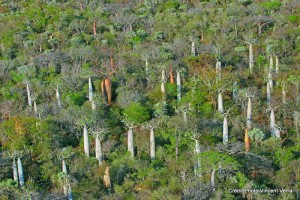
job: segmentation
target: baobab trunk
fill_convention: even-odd
[[[73,196],[70,184],[69,187],[68,196],[68,200],[73,200]]]
[[[95,38],[97,33],[96,30],[96,21],[94,21],[93,26],[93,32]]]
[[[111,90],[111,82],[109,78],[106,78],[104,82],[107,95],[107,99],[109,106],[111,103],[111,95],[112,97]]]
[[[273,70],[274,62],[273,61],[273,57],[271,56],[269,61],[270,65],[269,68],[271,73]]]
[[[88,86],[89,97],[89,101],[92,102],[93,100],[93,91],[91,78],[89,76],[88,83],[89,88]]]
[[[85,124],[83,130],[84,144],[84,151],[86,156],[89,157],[89,143],[88,132],[87,127]]]
[[[247,113],[247,129],[249,130],[251,129],[252,121],[252,106],[251,99],[252,98],[248,97]]]
[[[195,139],[195,150],[194,148],[196,158],[196,162],[194,167],[194,171],[195,175],[197,175],[199,178],[201,175],[201,165],[200,156],[199,158],[201,151],[199,141]]]
[[[145,66],[146,74],[148,72],[149,68],[148,58],[147,60],[146,58],[145,62]]]
[[[228,143],[228,125],[227,118],[225,115],[223,122],[223,143],[226,144]]]
[[[33,104],[34,111],[36,118],[38,115],[37,108],[36,101],[34,101]]]
[[[61,109],[62,107],[61,99],[58,86],[57,85],[56,93],[57,103],[59,108]]]
[[[213,168],[211,175],[211,185],[213,189],[214,192],[215,189],[215,174],[216,170],[214,169]]]
[[[28,101],[28,105],[31,106],[32,106],[32,101],[30,91],[29,84],[27,81],[26,85],[27,93]]]
[[[20,157],[19,157],[17,161],[18,165],[18,169],[19,183],[22,188],[24,185],[24,176],[22,164]]]
[[[108,166],[107,165],[103,179],[105,187],[110,191],[111,189],[111,184],[110,173],[109,169],[110,171],[110,167]]]
[[[150,156],[153,161],[155,158],[155,136],[153,127],[150,131]]]
[[[251,75],[253,71],[254,60],[253,55],[253,46],[251,42],[249,45],[249,67]]]
[[[250,151],[250,138],[248,134],[248,130],[246,127],[245,132],[244,141],[245,145],[245,149],[247,153]]]
[[[18,171],[16,161],[14,157],[13,160],[13,177],[14,181],[18,184]]]
[[[294,111],[294,117],[293,115],[294,119],[294,123],[295,129],[298,135],[299,135],[299,129],[300,115],[298,111]]]
[[[218,95],[218,110],[221,114],[222,113],[224,112],[223,103],[222,93],[220,92]]]
[[[165,92],[165,88],[164,83],[163,81],[161,84],[161,91],[164,97]]]
[[[177,100],[180,101],[181,99],[181,81],[180,74],[181,73],[177,72],[177,81],[176,79],[177,83]]]
[[[62,171],[66,176],[67,172],[67,168],[66,165],[65,160],[62,160]],[[67,183],[64,183],[63,188],[64,195],[67,196],[68,194],[68,188],[66,184]]]
[[[270,84],[271,83],[267,82],[267,101],[268,105],[270,105],[271,97],[271,91]]]
[[[269,72],[268,77],[268,81],[270,88],[271,92],[273,89],[273,83],[272,76],[271,72]]]
[[[184,123],[187,123],[188,121],[187,110],[184,110],[183,113],[183,119]]]
[[[169,74],[170,76],[170,83],[172,84],[176,83],[175,82],[173,74],[173,71],[171,67]]]
[[[96,145],[95,143],[96,148],[96,152],[94,153],[96,153],[96,157],[99,162],[99,164],[100,166],[103,162],[103,157],[102,144],[100,139],[99,136],[96,136],[96,143],[95,141]]]
[[[134,145],[133,141],[134,143],[133,136],[133,129],[131,128],[129,128],[128,133],[128,150],[131,154],[132,159],[134,156]]]
[[[272,108],[270,115],[270,129],[273,137],[274,135],[275,137],[274,131],[275,133],[275,115],[273,110]]]
[[[191,55],[194,56],[196,55],[195,44],[193,41],[192,44]]]
[[[217,80],[220,80],[221,78],[221,61],[217,61],[216,64],[216,68]]]

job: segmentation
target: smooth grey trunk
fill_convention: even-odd
[[[225,115],[223,122],[223,143],[226,144],[228,143],[228,125],[227,118]]]
[[[128,150],[131,154],[132,159],[134,156],[134,147],[133,132],[133,128],[129,128],[128,133]]]
[[[216,68],[217,80],[220,80],[221,78],[221,61],[217,61],[216,64]]]
[[[271,72],[269,72],[268,77],[268,81],[270,88],[271,92],[273,89],[273,83],[272,76]]]
[[[73,200],[73,196],[70,184],[68,190],[68,200]]]
[[[28,105],[31,106],[32,106],[32,102],[30,90],[28,81],[26,84],[27,93],[28,101]]]
[[[103,161],[103,154],[102,147],[102,143],[99,136],[98,137],[97,135],[95,140],[96,140],[95,144],[96,142],[95,146],[96,150],[95,154],[96,152],[96,157],[99,162],[99,165],[102,165]]]
[[[22,164],[20,157],[19,157],[17,161],[18,165],[18,171],[19,183],[22,188],[24,185],[24,176]]]
[[[89,143],[88,132],[87,127],[85,124],[83,130],[84,144],[84,151],[86,156],[89,157]]]
[[[214,192],[215,189],[215,174],[216,170],[214,169],[213,168],[211,175],[211,184]]]
[[[13,177],[14,181],[18,184],[18,171],[16,161],[14,157],[13,160]]]
[[[194,56],[196,55],[195,44],[193,41],[192,44],[191,55]]]
[[[33,105],[34,111],[36,118],[38,115],[37,108],[36,101],[33,101]]]
[[[270,65],[269,68],[272,73],[273,70],[274,62],[273,61],[273,57],[271,55],[269,61]]]
[[[155,137],[154,130],[153,127],[150,131],[150,156],[152,160],[155,159]]]
[[[271,97],[271,91],[270,84],[271,83],[267,82],[267,101],[268,105],[270,105]]]
[[[275,58],[275,70],[276,76],[278,76],[279,70],[279,59],[277,55]]]
[[[252,98],[248,97],[247,113],[247,129],[249,130],[251,129],[252,121],[252,104],[251,99]]]
[[[273,137],[274,135],[275,137],[275,116],[274,111],[272,108],[270,115],[270,129]]]
[[[165,93],[165,86],[163,81],[161,84],[161,91],[164,96]]]
[[[56,93],[57,103],[59,108],[61,109],[62,108],[61,97],[60,95],[58,86],[57,85]]]
[[[177,100],[180,101],[181,99],[181,81],[180,74],[177,70],[177,81],[176,79],[177,87]]]
[[[221,114],[222,113],[224,112],[223,103],[222,93],[220,92],[218,95],[218,110]]]
[[[145,69],[147,73],[149,70],[149,66],[148,59],[146,59],[145,62]]]
[[[251,42],[249,45],[249,67],[251,75],[253,71],[254,60],[253,55],[253,46]]]
[[[67,168],[66,165],[65,160],[62,160],[62,171],[66,176],[67,172]],[[64,183],[63,188],[63,192],[66,197],[68,194],[68,188],[66,184],[67,183]]]
[[[195,148],[194,150],[196,158],[196,162],[194,167],[194,171],[195,175],[197,175],[199,178],[201,175],[201,164],[200,155],[201,151],[199,141],[195,139]]]
[[[89,97],[89,101],[92,102],[93,100],[93,91],[91,78],[90,76],[88,80],[88,84],[89,88],[88,86]]]

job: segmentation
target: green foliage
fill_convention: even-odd
[[[257,128],[253,128],[250,132],[249,130],[249,136],[251,139],[251,140],[259,142],[263,140],[265,137],[265,136],[264,132]]]
[[[132,102],[129,106],[125,107],[123,113],[129,121],[134,122],[132,123],[140,124],[144,122],[150,118],[150,113],[148,109],[140,103],[138,102]]]

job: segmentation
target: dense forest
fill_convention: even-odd
[[[167,199],[171,200],[208,199],[287,200],[300,199],[300,23],[300,0],[292,0],[97,0],[0,0],[0,199]]]

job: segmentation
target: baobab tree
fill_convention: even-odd
[[[150,130],[150,157],[153,161],[155,158],[155,134],[154,129],[156,129],[160,124],[160,119],[156,118],[154,118],[149,121],[146,122],[141,126],[145,129]]]
[[[249,45],[249,69],[251,75],[253,72],[254,62],[253,45],[257,40],[257,39],[251,36],[246,36],[245,39],[245,43]]]
[[[68,159],[72,156],[73,152],[72,154],[72,147],[66,147],[62,149],[61,150],[58,154],[58,159],[61,160],[62,164],[62,171],[63,175],[65,178],[63,180],[63,192],[65,196],[67,196],[69,191],[68,185],[69,187],[68,181],[66,179],[68,175],[66,161]]]
[[[107,129],[105,125],[104,126],[104,121],[99,122],[95,125],[91,126],[90,129],[91,134],[95,137],[95,156],[98,161],[99,161],[99,165],[103,165],[102,164],[104,160],[104,156],[102,147],[102,143],[105,135],[107,133]]]
[[[127,116],[125,116],[122,120],[122,121],[124,124],[125,128],[129,129],[128,130],[127,135],[127,144],[128,150],[130,153],[132,158],[134,158],[134,143],[133,132],[133,128],[137,127],[136,126],[133,121],[128,120]]]

